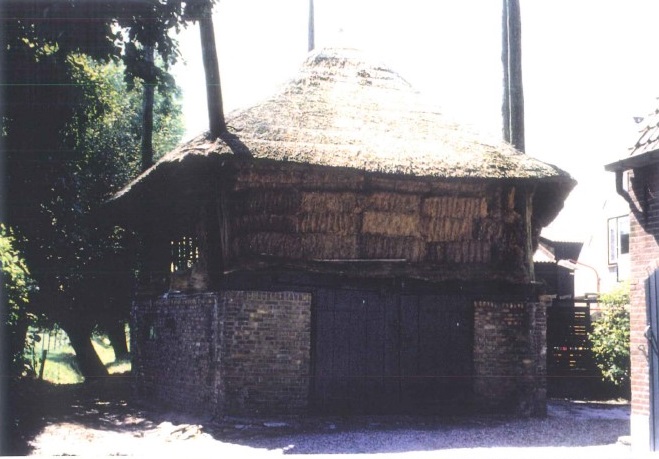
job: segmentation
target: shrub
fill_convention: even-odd
[[[592,330],[589,336],[596,365],[600,369],[603,380],[610,382],[619,387],[625,387],[629,385],[630,369],[630,327],[629,302],[629,284],[621,284],[621,286],[606,294],[601,295],[600,300],[603,306],[601,314],[593,323]]]

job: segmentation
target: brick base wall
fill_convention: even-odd
[[[308,401],[311,331],[311,295],[306,293],[282,292],[227,292],[223,295],[224,327],[221,359],[223,372],[221,376],[225,393],[225,412],[229,414],[300,413],[305,411]]]
[[[204,414],[276,414],[298,413],[304,410],[307,404],[310,351],[310,322],[311,298],[309,294],[288,292],[243,292],[229,291],[216,294],[191,295],[139,301],[133,306],[133,365],[138,395],[174,409]]]
[[[144,399],[157,401],[170,408],[201,413],[211,413],[216,400],[221,397],[215,378],[214,372],[217,362],[212,330],[217,324],[217,312],[218,298],[214,295],[207,294],[173,298],[140,301],[135,304],[132,311],[131,339],[134,376],[138,393]]]
[[[133,369],[139,395],[169,408],[190,412],[223,415],[299,414],[308,411],[312,340],[311,329],[312,294],[287,291],[226,291],[217,293],[177,296],[136,302],[133,309]],[[479,410],[505,411],[525,415],[543,415],[546,411],[546,306],[544,302],[513,301],[509,302],[483,300],[474,302],[473,353],[475,408]]]
[[[475,301],[474,308],[474,390],[477,405],[497,411],[508,411],[523,415],[542,416],[546,414],[546,312],[547,302],[507,302]]]

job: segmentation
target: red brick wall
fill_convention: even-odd
[[[659,258],[659,191],[659,165],[634,171],[631,181],[632,185],[630,192],[636,208],[642,212],[631,212],[630,219],[631,295],[631,364],[632,414],[649,414],[649,383],[647,354],[649,346],[644,334],[647,324],[645,284],[649,274],[656,269]]]
[[[524,415],[546,415],[546,302],[508,302],[476,301],[474,307],[474,389],[478,404],[499,411],[508,411]]]
[[[300,413],[307,407],[308,401],[310,354],[311,295],[306,293],[286,292],[253,292],[230,291],[218,293],[174,296],[152,300],[137,301],[133,308],[132,334],[133,371],[139,395],[143,398],[180,411],[213,414],[233,414]]]
[[[214,402],[220,396],[214,376],[214,370],[216,361],[212,330],[217,324],[216,312],[217,296],[212,294],[206,294],[138,301],[132,309],[133,318],[131,326],[132,367],[138,393],[141,397],[147,400],[157,401],[168,407],[193,412],[212,414]]]
[[[222,346],[222,380],[225,397],[224,411],[228,414],[301,413],[308,407],[311,333],[311,295],[307,293],[289,292],[228,291],[223,296],[223,314],[225,318],[222,335],[224,339]]]

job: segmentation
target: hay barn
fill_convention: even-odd
[[[354,50],[330,49],[311,53],[298,76],[273,97],[254,107],[238,110],[227,117],[229,133],[214,141],[202,135],[180,146],[119,192],[110,203],[120,224],[139,232],[147,243],[145,272],[133,309],[132,339],[133,369],[139,394],[175,408],[217,414],[347,413],[446,413],[491,410],[543,415],[546,395],[545,303],[535,287],[532,258],[541,229],[554,219],[575,182],[563,171],[525,155],[504,143],[487,141],[445,117],[392,70]]]

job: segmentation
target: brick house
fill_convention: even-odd
[[[616,190],[629,204],[629,234],[631,325],[631,383],[632,399],[631,430],[634,449],[641,451],[659,451],[659,368],[657,340],[659,333],[659,269],[659,109],[643,120],[638,138],[627,157],[605,166],[606,171],[615,172]]]
[[[297,78],[266,102],[228,115],[229,133],[214,141],[203,135],[172,151],[113,198],[109,204],[119,222],[143,235],[146,256],[141,285],[132,312],[132,351],[137,390],[145,397],[184,410],[217,414],[451,412],[473,409],[540,415],[546,411],[545,306],[534,281],[533,256],[540,230],[554,219],[575,182],[567,173],[532,158],[499,141],[490,143],[447,119],[391,70],[353,50],[324,50],[311,54]]]

